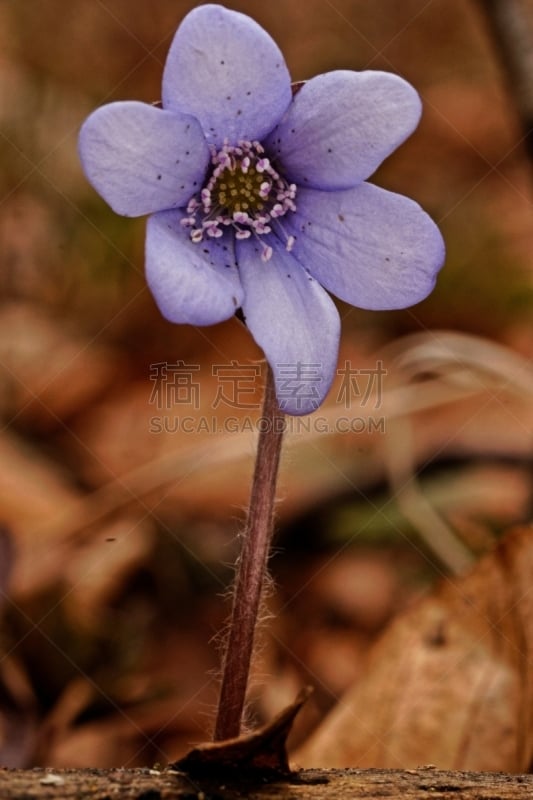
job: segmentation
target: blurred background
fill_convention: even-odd
[[[118,218],[86,183],[77,158],[77,134],[83,119],[97,106],[120,98],[157,102],[166,52],[181,18],[196,4],[179,0],[16,0],[2,0],[0,8],[0,522],[1,653],[0,666],[0,762],[9,766],[135,766],[172,761],[210,734],[216,702],[220,636],[229,612],[228,591],[249,489],[261,392],[261,354],[237,319],[210,329],[173,326],[161,319],[143,279],[144,221]],[[283,50],[294,81],[334,68],[387,70],[402,75],[418,89],[425,107],[420,128],[371,180],[415,199],[439,222],[449,252],[434,295],[413,309],[377,314],[339,305],[344,323],[338,380],[314,420],[289,427],[281,471],[275,555],[251,690],[251,723],[269,720],[308,682],[316,694],[294,735],[297,745],[361,674],[369,647],[392,619],[441,578],[459,573],[490,548],[507,527],[530,517],[532,285],[531,171],[508,81],[478,2],[461,0],[308,0],[227,2],[227,6],[250,14],[273,35]]]

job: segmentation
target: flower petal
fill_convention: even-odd
[[[101,107],[88,117],[81,129],[79,140],[80,157],[86,174],[90,182],[116,213],[132,217],[172,208],[184,206],[193,194],[200,189],[210,157],[209,149],[198,122],[190,116],[164,110],[137,101],[115,102]]]
[[[287,114],[265,143],[270,154],[278,157],[282,172],[293,181],[304,186],[330,190],[353,187],[371,175],[383,160],[399,146],[416,128],[421,114],[421,102],[415,89],[401,78],[390,73],[369,71],[362,72],[334,71],[316,77],[304,84],[295,96]]]
[[[417,203],[405,197],[364,182],[353,189],[336,192],[325,192],[309,189],[300,190],[297,197],[297,212],[286,217],[285,228],[297,238],[292,253],[325,288],[348,303],[362,308],[378,310],[404,308],[423,300],[433,289],[438,271],[443,264],[445,253],[442,237],[436,225]]]
[[[268,263],[261,262],[261,246],[251,239],[237,242],[238,261],[245,295],[242,308],[246,323],[254,338],[261,347],[274,372],[277,396],[280,407],[289,414],[300,415],[312,412],[321,404],[331,385],[337,364],[340,329],[340,318],[333,301],[307,271],[300,266],[275,236],[270,236],[269,243],[274,251]]]
[[[236,265],[232,237],[228,234],[219,239],[207,239],[197,244],[191,242],[188,232],[181,226],[175,212],[167,211],[150,217],[147,226],[146,249],[146,275],[148,284],[163,316],[172,322],[199,325],[212,325],[231,317],[242,304],[243,292]]]
[[[226,137],[233,145],[240,140],[262,139],[282,117],[291,100],[290,77],[282,54],[275,42],[255,21],[243,14],[226,9],[221,6],[208,4],[196,8],[185,17],[174,38],[168,55],[163,77],[163,104],[165,108],[176,109],[193,115],[200,121],[208,140],[220,146]]]

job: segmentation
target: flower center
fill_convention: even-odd
[[[236,239],[258,238],[271,233],[275,224],[286,241],[286,248],[290,251],[294,244],[294,237],[286,235],[279,219],[289,211],[295,211],[296,186],[287,182],[274,168],[264,153],[264,149],[259,142],[240,141],[236,147],[225,143],[221,150],[212,149],[212,169],[206,184],[199,194],[191,199],[187,207],[187,216],[180,221],[183,226],[190,228],[190,237],[193,243],[200,243],[205,236],[216,238],[222,236],[224,227],[234,227]],[[262,259],[267,262],[272,255],[272,248],[262,241]]]
[[[216,180],[211,194],[216,204],[233,216],[237,212],[247,212],[255,213],[264,209],[266,197],[261,192],[261,188],[264,181],[264,175],[253,166],[244,171],[242,163],[237,162],[234,167],[227,167]]]

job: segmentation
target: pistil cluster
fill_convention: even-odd
[[[218,238],[223,235],[224,229],[231,226],[234,230],[236,239],[246,239],[254,236],[262,243],[261,259],[268,262],[272,255],[272,248],[259,238],[272,232],[274,225],[286,243],[286,250],[291,251],[294,245],[294,237],[286,235],[280,220],[288,211],[295,211],[296,184],[290,184],[276,171],[259,141],[240,141],[236,147],[225,143],[221,149],[212,148],[212,170],[206,184],[199,194],[192,197],[187,206],[187,216],[180,221],[182,225],[190,229],[190,238],[193,243],[200,243],[205,237]]]

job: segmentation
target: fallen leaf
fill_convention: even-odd
[[[16,418],[19,424],[47,431],[61,427],[61,421],[77,413],[92,402],[117,380],[118,361],[109,348],[105,349],[74,335],[33,305],[13,302],[0,308],[0,377],[2,381],[2,393],[0,397],[0,409],[3,415]]]
[[[206,743],[194,748],[177,762],[169,765],[170,768],[193,775],[229,775],[240,779],[243,775],[287,777],[290,773],[286,747],[286,742],[295,718],[313,691],[309,687],[302,690],[294,702],[278,714],[273,720],[256,731],[226,740]]]
[[[524,527],[511,530],[492,553],[484,557],[465,578],[445,581],[430,595],[395,620],[372,650],[363,677],[346,693],[306,743],[293,756],[299,766],[408,768],[431,762],[438,767],[459,770],[525,772],[531,767],[533,752],[533,594],[531,578],[533,571],[533,527]]]

